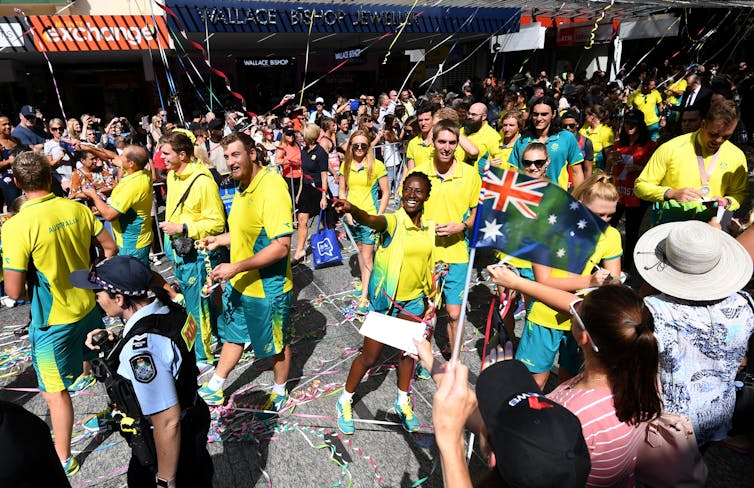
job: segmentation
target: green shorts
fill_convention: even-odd
[[[514,358],[525,364],[531,373],[542,373],[550,371],[554,364],[555,356],[559,352],[559,366],[574,375],[578,373],[583,363],[583,353],[570,331],[554,329],[539,325],[526,320],[519,345]]]
[[[66,390],[82,373],[83,369],[82,362],[96,357],[97,353],[85,346],[86,337],[89,332],[95,329],[103,327],[101,314],[98,307],[94,307],[83,319],[71,324],[56,325],[42,328],[30,327],[29,335],[32,357],[32,363],[36,372],[40,391],[45,392],[57,392]]]
[[[443,287],[444,302],[449,305],[461,305],[463,301],[464,289],[465,289],[468,269],[468,263],[450,263]]]
[[[344,222],[350,231],[353,237],[355,242],[370,245],[374,245],[376,241],[376,232],[371,228],[361,224],[354,222],[354,226]]]
[[[150,266],[149,260],[150,246],[148,246],[141,248],[137,249],[133,248],[119,248],[119,255],[125,255],[132,256],[136,258],[148,267]]]
[[[251,343],[256,358],[265,358],[281,353],[288,342],[288,328],[290,321],[291,292],[286,292],[275,297],[263,298],[249,297],[235,290],[232,286],[228,285],[223,294],[223,312],[218,321],[218,334],[223,341],[236,344]]]

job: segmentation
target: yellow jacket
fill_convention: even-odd
[[[201,239],[208,236],[223,233],[225,226],[225,218],[224,207],[219,194],[219,189],[208,169],[200,163],[189,163],[181,174],[170,171],[167,177],[167,196],[165,217],[167,221],[188,225],[188,236],[193,239]],[[191,188],[189,193],[184,202],[176,208],[180,199],[193,180],[198,178]]]

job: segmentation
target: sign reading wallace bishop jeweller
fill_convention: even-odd
[[[204,0],[168,0],[167,4],[181,19],[188,31],[193,32],[256,32],[292,33],[309,31],[310,25],[313,32],[379,33],[396,31],[406,21],[405,32],[421,33],[454,32],[485,33],[504,33],[518,31],[521,10],[510,8],[424,7],[411,10],[410,6],[358,4],[249,1],[235,0],[219,2],[208,2]],[[174,19],[168,16],[168,21],[174,23]]]

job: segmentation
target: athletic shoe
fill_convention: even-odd
[[[356,309],[355,313],[358,315],[362,315],[362,316],[367,314],[369,310],[369,304],[368,300],[362,298],[359,303],[359,304]]]
[[[199,388],[198,393],[207,405],[214,406],[221,406],[225,401],[224,394],[222,389],[216,390],[211,390],[206,382]]]
[[[353,296],[357,297],[361,297],[362,295],[362,285],[360,282],[356,285],[355,285],[353,293]]]
[[[96,380],[92,374],[84,375],[82,374],[66,389],[70,392],[79,392],[84,390],[96,383]]]
[[[80,466],[75,457],[71,456],[67,461],[61,463],[67,477],[70,478],[77,474],[80,469]]]
[[[150,253],[149,258],[149,262],[154,266],[160,266],[162,263],[160,259],[159,259],[157,255],[153,254]]]
[[[82,422],[82,426],[86,431],[94,433],[98,432],[106,428],[107,424],[112,418],[112,408],[109,407],[104,410],[96,414],[92,415],[86,419]]]
[[[344,404],[337,400],[337,412],[338,416],[337,423],[339,430],[343,433],[349,435],[354,434],[355,430],[355,426],[352,415],[352,399],[349,399],[347,403]]]
[[[410,397],[406,402],[401,405],[396,398],[394,405],[395,410],[401,420],[404,429],[408,432],[414,432],[418,431],[419,427],[418,421],[415,417],[410,402]]]
[[[285,407],[288,402],[290,398],[287,389],[284,395],[280,395],[274,392],[271,392],[266,403],[264,407],[265,410],[269,410],[279,412]]]
[[[431,378],[431,376],[430,372],[419,363],[416,368],[415,377],[420,380],[426,380]]]

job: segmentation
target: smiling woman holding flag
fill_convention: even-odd
[[[379,242],[368,286],[369,309],[393,316],[401,316],[420,321],[425,309],[425,300],[432,288],[433,252],[435,236],[434,223],[423,220],[424,204],[428,200],[432,184],[424,173],[412,172],[404,180],[402,195],[402,206],[397,212],[383,215],[371,215],[345,200],[337,200],[333,205],[338,213],[350,213],[355,222],[379,232]],[[355,430],[351,404],[354,392],[367,370],[375,364],[381,354],[384,344],[365,336],[363,351],[352,363],[344,389],[337,404],[338,426],[344,434],[353,434]],[[414,415],[408,395],[414,363],[412,358],[401,354],[398,364],[398,393],[395,403],[395,409],[401,419],[404,429],[410,432],[418,430],[419,425]]]

